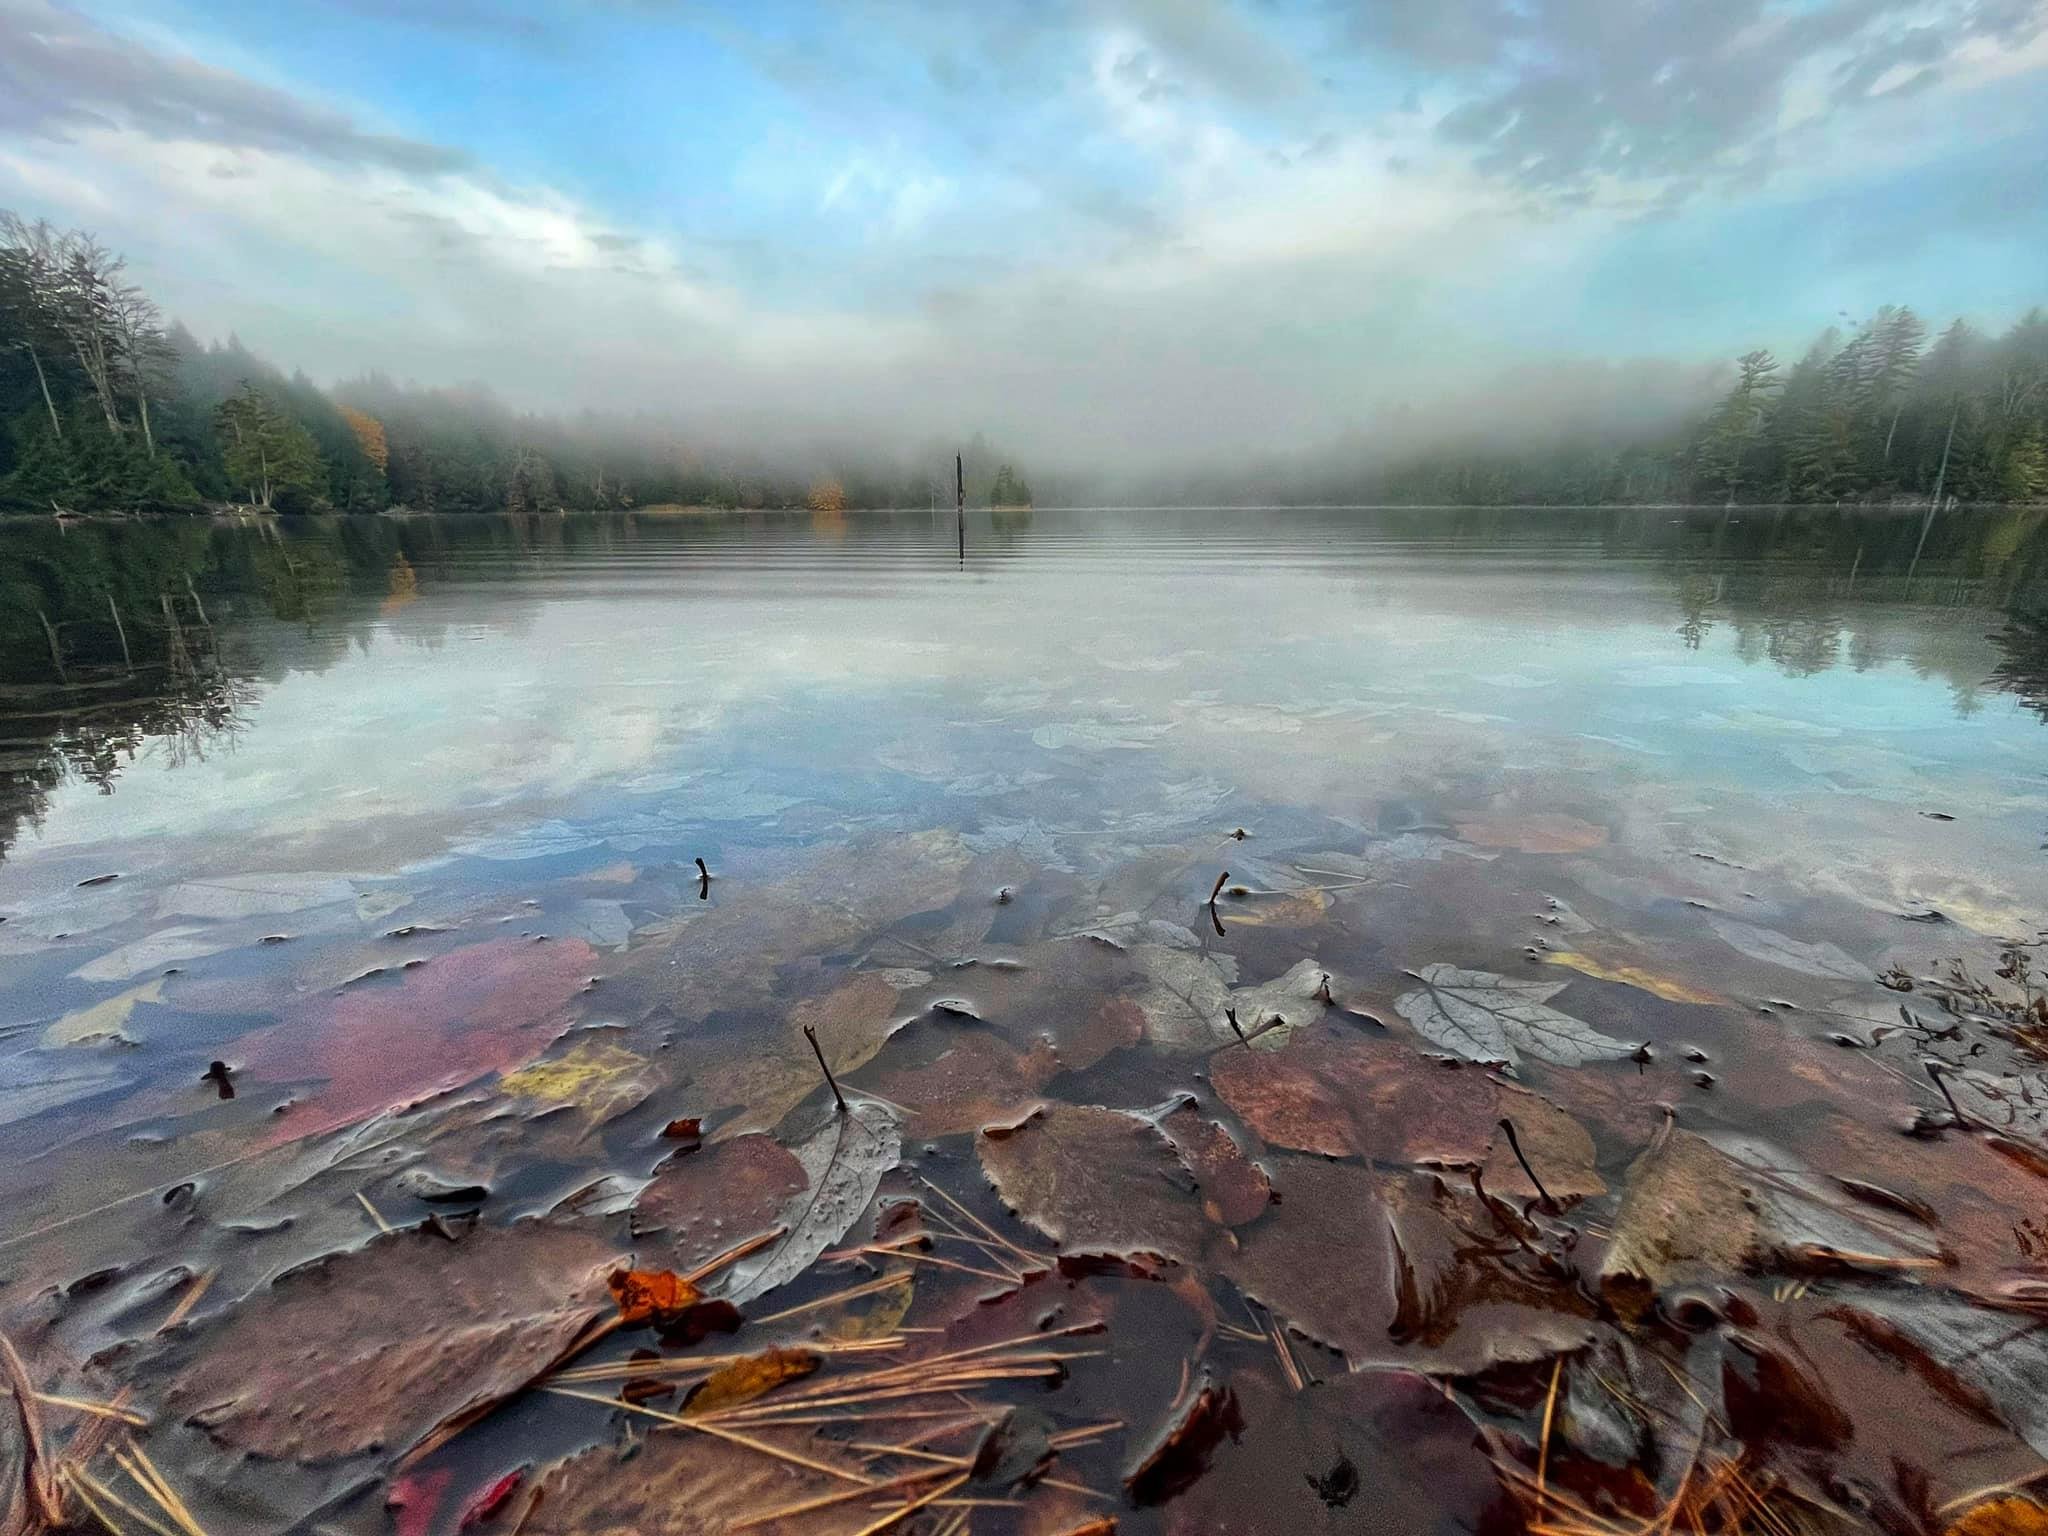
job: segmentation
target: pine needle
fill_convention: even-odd
[[[358,1191],[356,1196],[363,1209],[367,1212],[382,1234],[391,1234],[394,1230],[363,1191]]]
[[[219,1272],[215,1269],[208,1269],[196,1275],[172,1311],[159,1326],[156,1332],[160,1334],[167,1332],[184,1322],[208,1290]]]
[[[855,1536],[876,1536],[917,1510],[951,1493],[969,1481],[969,1475],[964,1473],[958,1475],[949,1482],[915,1500],[910,1501],[881,1519],[862,1528]]]
[[[614,1410],[635,1413],[675,1427],[688,1429],[730,1442],[837,1479],[872,1487],[870,1480],[832,1465],[805,1457],[800,1454],[710,1423],[709,1417],[689,1418],[618,1399],[561,1387],[542,1387],[543,1392],[598,1403]]]
[[[35,1396],[39,1402],[68,1409],[90,1416],[110,1419],[136,1427],[147,1427],[150,1421],[146,1416],[134,1410],[112,1404],[48,1393],[36,1392]]]

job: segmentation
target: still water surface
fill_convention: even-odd
[[[207,1356],[281,1270],[460,1206],[492,1225],[615,1221],[665,1165],[667,1121],[701,1116],[708,1160],[750,1136],[800,1148],[832,1106],[800,1029],[814,1026],[849,1093],[883,1106],[906,1163],[1033,1250],[1153,1252],[1207,1299],[1119,1273],[1056,1282],[1108,1315],[1114,1370],[1076,1365],[1055,1421],[1126,1426],[1061,1459],[1137,1528],[1224,1529],[1283,1499],[1292,1528],[1342,1528],[1366,1506],[1420,1530],[1512,1518],[1481,1451],[1520,1442],[1559,1351],[1633,1370],[1601,1243],[1656,1248],[1652,1282],[1746,1287],[1750,1306],[1798,1307],[1784,1254],[1863,1250],[1886,1284],[1944,1246],[1959,1275],[1941,1307],[2034,1279],[2048,1184],[1996,1149],[2040,1142],[2025,1053],[1902,1034],[1901,1003],[1937,1020],[1994,1004],[1927,984],[1952,956],[1987,978],[2048,909],[2048,518],[2025,512],[1914,517],[1739,511],[1036,512],[972,519],[963,563],[950,515],[756,515],[2,530],[99,708],[52,688],[39,626],[11,649],[0,909],[0,1282],[39,1359],[108,1393],[196,1275],[209,1289],[174,1332],[201,1359],[152,1363],[145,1398]],[[1536,1174],[1565,1185],[1481,1281],[1448,1238],[1425,1319],[1288,1277],[1323,1265],[1361,1295],[1416,1267],[1414,1245],[1285,1230],[1281,1214],[1349,1200],[1332,1167],[1398,1214],[1484,1167],[1495,1194],[1525,1181],[1491,1126],[1522,1103]],[[1825,1207],[1845,1177],[1885,1185],[1930,1231],[1872,1233],[1830,1205],[1717,1254],[1674,1254],[1618,1203],[1667,1120]],[[171,1389],[150,1433],[228,1529],[280,1529],[320,1508],[343,1529],[384,1529],[395,1475],[378,1450],[190,1428]],[[603,1411],[523,1401],[444,1453],[438,1494],[408,1490],[422,1531],[459,1523],[462,1491],[593,1442]],[[1187,1492],[1117,1487],[1183,1398],[1184,1364],[1262,1415]],[[1157,1169],[1095,1187],[1131,1148],[1037,1104],[1129,1111],[1166,1127],[1194,1214],[1149,1211]],[[1943,1498],[2023,1472],[2044,1434],[1975,1378],[1998,1434],[1935,1474]],[[1805,1495],[1832,1477],[1885,1509],[1908,1497],[1868,1447],[1768,1471]],[[1681,1467],[1607,1442],[1589,1404],[1558,1456],[1644,1467],[1632,1497],[1669,1496]],[[906,1329],[956,1327],[975,1277],[924,1264]],[[1898,1133],[1944,1105],[1926,1050],[1965,1074],[1966,1128],[1928,1143]],[[572,1468],[530,1529],[602,1529]],[[827,1257],[772,1294],[820,1297],[860,1276]],[[1327,1480],[1346,1458],[1382,1484],[1351,1506]],[[1448,1406],[1356,1382],[1457,1380]],[[734,1211],[706,1221],[696,1260],[748,1224]],[[1820,1306],[1769,1324],[1809,1347]],[[1503,1275],[1552,1242],[1544,1280]],[[127,607],[121,660],[99,593]],[[1301,1080],[1242,1077],[1292,1055]],[[926,1187],[886,1169],[882,1202]],[[1232,1172],[1188,1149],[1215,1133]],[[831,1243],[874,1232],[856,1211]]]

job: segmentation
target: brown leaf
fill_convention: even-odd
[[[723,1367],[692,1388],[685,1400],[685,1415],[704,1414],[750,1402],[787,1382],[809,1376],[819,1369],[823,1356],[809,1349],[773,1347]]]
[[[1272,1186],[1264,1171],[1251,1161],[1221,1125],[1205,1117],[1192,1101],[1183,1104],[1161,1121],[1160,1128],[1179,1150],[1183,1161],[1196,1180],[1206,1214],[1220,1225],[1239,1226],[1263,1214],[1272,1197]]]
[[[904,1130],[913,1139],[930,1139],[979,1129],[995,1122],[1012,1122],[1035,1103],[1039,1090],[1061,1069],[1050,1043],[1039,1041],[1029,1053],[1022,1053],[990,1032],[975,1032],[944,1036],[944,1049],[935,1059],[868,1078],[883,1095],[913,1112]]]
[[[1271,1145],[1332,1156],[1362,1156],[1384,1161],[1482,1160],[1495,1139],[1499,1116],[1496,1086],[1483,1070],[1433,1061],[1396,1042],[1370,1037],[1343,1025],[1319,1021],[1299,1029],[1276,1051],[1226,1047],[1211,1058],[1211,1079],[1218,1093],[1237,1115]]]
[[[1640,1317],[1660,1288],[1691,1278],[1705,1279],[1739,1272],[1759,1250],[1761,1228],[1757,1202],[1737,1165],[1696,1135],[1671,1127],[1630,1167],[1614,1226],[1614,1235],[1599,1273],[1602,1292],[1624,1317]]]
[[[1560,813],[1534,813],[1517,816],[1505,815],[1478,818],[1456,823],[1457,836],[1464,842],[1479,847],[1510,849],[1531,853],[1578,853],[1603,845],[1607,840],[1606,829]]]
[[[1024,1219],[1064,1248],[1093,1252],[1149,1252],[1186,1261],[1198,1255],[1210,1230],[1191,1188],[1193,1182],[1168,1139],[1150,1122],[1125,1112],[1093,1106],[1052,1105],[1035,1112],[1016,1126],[985,1129],[976,1142],[982,1167],[1006,1203]]]
[[[702,1293],[696,1286],[671,1271],[647,1271],[620,1269],[608,1276],[608,1285],[619,1309],[621,1323],[626,1326],[671,1326],[680,1321],[684,1313],[702,1299]]]
[[[649,1435],[622,1448],[602,1444],[556,1463],[537,1479],[514,1531],[519,1536],[715,1536],[741,1521],[834,1494],[859,1493],[856,1483],[716,1437],[680,1430]],[[849,1536],[874,1522],[870,1496],[861,1496],[798,1516],[753,1528],[768,1535],[802,1532],[806,1536]],[[810,1440],[800,1453],[810,1462],[838,1467],[852,1480],[864,1476],[857,1462],[835,1454],[825,1440]]]
[[[1134,1502],[1142,1506],[1161,1503],[1194,1483],[1206,1471],[1210,1456],[1227,1435],[1239,1435],[1245,1425],[1235,1397],[1228,1387],[1218,1385],[1205,1374],[1175,1406],[1163,1432],[1125,1477],[1125,1488]]]
[[[149,1376],[172,1375],[166,1403],[226,1445],[260,1455],[318,1463],[378,1448],[396,1452],[411,1447],[438,1426],[472,1421],[568,1356],[608,1312],[603,1277],[616,1260],[613,1246],[588,1230],[528,1221],[506,1228],[478,1228],[456,1242],[420,1229],[392,1233],[286,1273],[213,1325],[173,1340],[161,1361],[151,1353]]]
[[[1497,1110],[1513,1124],[1522,1150],[1548,1194],[1562,1206],[1605,1194],[1608,1188],[1596,1168],[1596,1149],[1590,1134],[1573,1118],[1543,1096],[1511,1085],[1497,1084]],[[1538,1193],[1504,1133],[1496,1136],[1483,1168],[1484,1185],[1490,1193],[1517,1200],[1535,1199]]]
[[[664,1163],[632,1208],[632,1230],[636,1236],[658,1231],[667,1235],[666,1260],[678,1270],[688,1272],[747,1238],[776,1228],[786,1204],[810,1184],[800,1161],[771,1137],[756,1134],[717,1144]]]

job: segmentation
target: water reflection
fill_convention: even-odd
[[[819,601],[959,592],[922,585],[951,553],[951,512],[893,514],[305,519],[240,523],[170,522],[60,527],[38,520],[0,530],[10,557],[0,581],[0,716],[7,724],[0,774],[0,856],[67,782],[108,793],[143,754],[172,767],[230,748],[254,706],[285,677],[316,675],[386,639],[433,655],[452,638],[523,631],[548,601],[742,595],[748,582],[790,604],[774,619],[785,636],[804,632]],[[1188,638],[1198,633],[1199,593],[1224,577],[1288,583],[1303,572],[1355,578],[1361,608],[1406,602],[1436,614],[1472,613],[1468,598],[1590,634],[1615,624],[1642,598],[1668,602],[1688,653],[1725,643],[1733,657],[1795,679],[1903,662],[1916,677],[1944,682],[1959,718],[1979,710],[1985,689],[2010,694],[2048,720],[2048,666],[2040,594],[2048,567],[2048,515],[2027,509],[1922,517],[1755,508],[1701,511],[1446,509],[1087,513],[1000,509],[970,519],[968,583],[994,573],[1035,577],[1013,643],[1030,651],[1064,630],[1114,623],[1096,610],[1061,611],[1092,575],[1184,590]],[[1247,642],[1275,656],[1300,616],[1274,597]],[[1019,602],[1022,589],[969,588],[975,602]],[[466,598],[461,604],[421,604],[435,593]]]

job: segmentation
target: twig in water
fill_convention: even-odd
[[[803,1033],[811,1045],[822,1072],[833,1094],[839,1114],[847,1114],[848,1106],[827,1063],[818,1040],[814,1026],[806,1024],[803,1028]]]
[[[704,860],[699,855],[694,861],[700,872],[700,900],[708,900],[708,889],[711,877]]]
[[[156,1331],[160,1334],[168,1331],[183,1323],[202,1298],[219,1272],[215,1269],[206,1269],[195,1276],[176,1305]]]
[[[1535,1187],[1546,1209],[1556,1214],[1562,1208],[1550,1195],[1524,1153],[1511,1119],[1504,1117],[1498,1122],[1506,1133],[1510,1146],[1522,1168]]]
[[[388,1235],[394,1230],[363,1192],[358,1191],[356,1196],[363,1208],[370,1216],[382,1233]]]
[[[1213,888],[1208,904],[1213,907],[1225,884],[1230,879],[1229,870],[1224,870],[1219,876]]]
[[[1320,1002],[1326,1006],[1334,1006],[1334,999],[1331,992],[1329,973],[1323,971],[1317,990],[1313,995],[1315,1000]]]
[[[1248,1048],[1250,1042],[1238,1022],[1234,1006],[1226,1006],[1225,1011],[1227,1022],[1239,1041]]]
[[[1969,1119],[1963,1113],[1953,1097],[1943,1077],[1940,1064],[1933,1061],[1928,1061],[1923,1064],[1927,1075],[1932,1080],[1954,1116],[1958,1125],[1969,1124]]]

